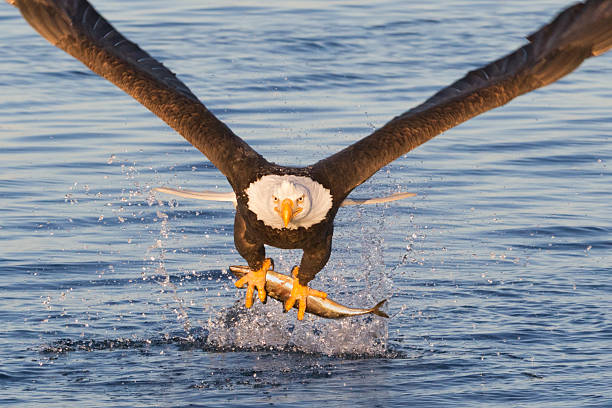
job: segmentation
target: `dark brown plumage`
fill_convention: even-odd
[[[235,245],[252,269],[260,268],[265,256],[264,244],[282,248],[300,248],[305,251],[298,274],[300,283],[306,284],[324,267],[330,255],[334,218],[341,203],[354,188],[364,182],[382,167],[437,135],[475,116],[506,103],[518,96],[553,82],[574,70],[587,58],[604,53],[612,47],[612,0],[589,0],[566,9],[555,19],[528,38],[529,42],[511,54],[469,73],[463,78],[443,89],[422,104],[396,117],[370,135],[339,152],[306,168],[282,167],[267,161],[212,114],[172,72],[118,32],[84,0],[10,0],[21,12],[26,20],[46,39],[81,61],[93,71],[117,85],[161,118],[204,154],[228,179],[236,195]],[[307,176],[319,183],[331,192],[333,204],[323,220],[307,228],[288,229],[268,227],[249,209],[246,188],[267,174]]]

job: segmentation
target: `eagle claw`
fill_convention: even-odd
[[[253,296],[255,288],[257,289],[259,299],[263,303],[265,303],[267,296],[265,289],[267,271],[272,267],[272,261],[270,258],[266,258],[263,263],[260,269],[256,270],[253,270],[238,280],[235,284],[236,287],[241,288],[246,284],[248,285],[246,294],[245,305],[246,308],[251,308],[253,304]]]
[[[307,285],[300,285],[298,275],[299,267],[295,266],[292,271],[293,284],[290,296],[286,301],[284,305],[285,311],[286,312],[293,308],[296,302],[298,302],[298,312],[297,316],[298,320],[303,320],[306,309],[308,296],[312,296],[325,299],[328,295],[324,292],[309,288]]]

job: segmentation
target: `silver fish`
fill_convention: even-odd
[[[380,310],[387,300],[383,300],[371,308],[351,308],[340,304],[328,298],[323,299],[312,296],[308,296],[307,302],[306,312],[322,317],[327,318],[334,319],[367,314],[374,314],[386,318],[390,317],[385,312]],[[284,303],[290,296],[293,281],[292,277],[270,270],[266,274],[266,283],[265,288],[268,295],[269,296]],[[239,279],[252,270],[247,266],[239,266],[229,266],[229,270]],[[297,301],[294,308],[298,308]]]

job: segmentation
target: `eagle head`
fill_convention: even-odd
[[[251,184],[246,191],[248,198],[248,208],[257,215],[258,219],[268,226],[280,229],[286,228],[295,229],[302,227],[307,228],[323,220],[332,206],[332,197],[330,191],[317,182],[308,177],[285,175],[266,175]]]
[[[286,229],[292,220],[298,221],[310,212],[311,202],[309,191],[306,187],[300,184],[286,180],[283,180],[280,185],[275,186],[272,197],[271,197],[274,210],[281,218]]]

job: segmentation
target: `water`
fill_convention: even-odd
[[[547,406],[608,406],[612,405],[611,247],[612,84],[609,79],[612,54],[588,61],[576,72],[552,86],[526,96],[448,132],[389,165],[354,193],[355,198],[399,191],[417,191],[417,198],[384,206],[342,209],[338,217],[332,259],[312,283],[335,299],[361,307],[390,296],[389,321],[367,318],[331,322],[309,316],[300,323],[273,301],[247,312],[241,307],[243,292],[234,289],[226,271],[229,264],[243,263],[232,244],[232,205],[153,196],[150,188],[162,185],[228,191],[228,183],[199,153],[140,105],[37,36],[9,5],[0,5],[0,135],[0,277],[0,403],[4,406],[322,406],[471,406],[478,405]],[[451,1],[420,4],[399,1],[215,2],[184,1],[178,3],[99,1],[96,7],[125,34],[176,71],[208,107],[269,160],[301,166],[315,161],[362,137],[468,71],[521,45],[525,37],[566,5],[564,1]],[[287,270],[299,260],[300,252],[271,250],[279,270]]]

